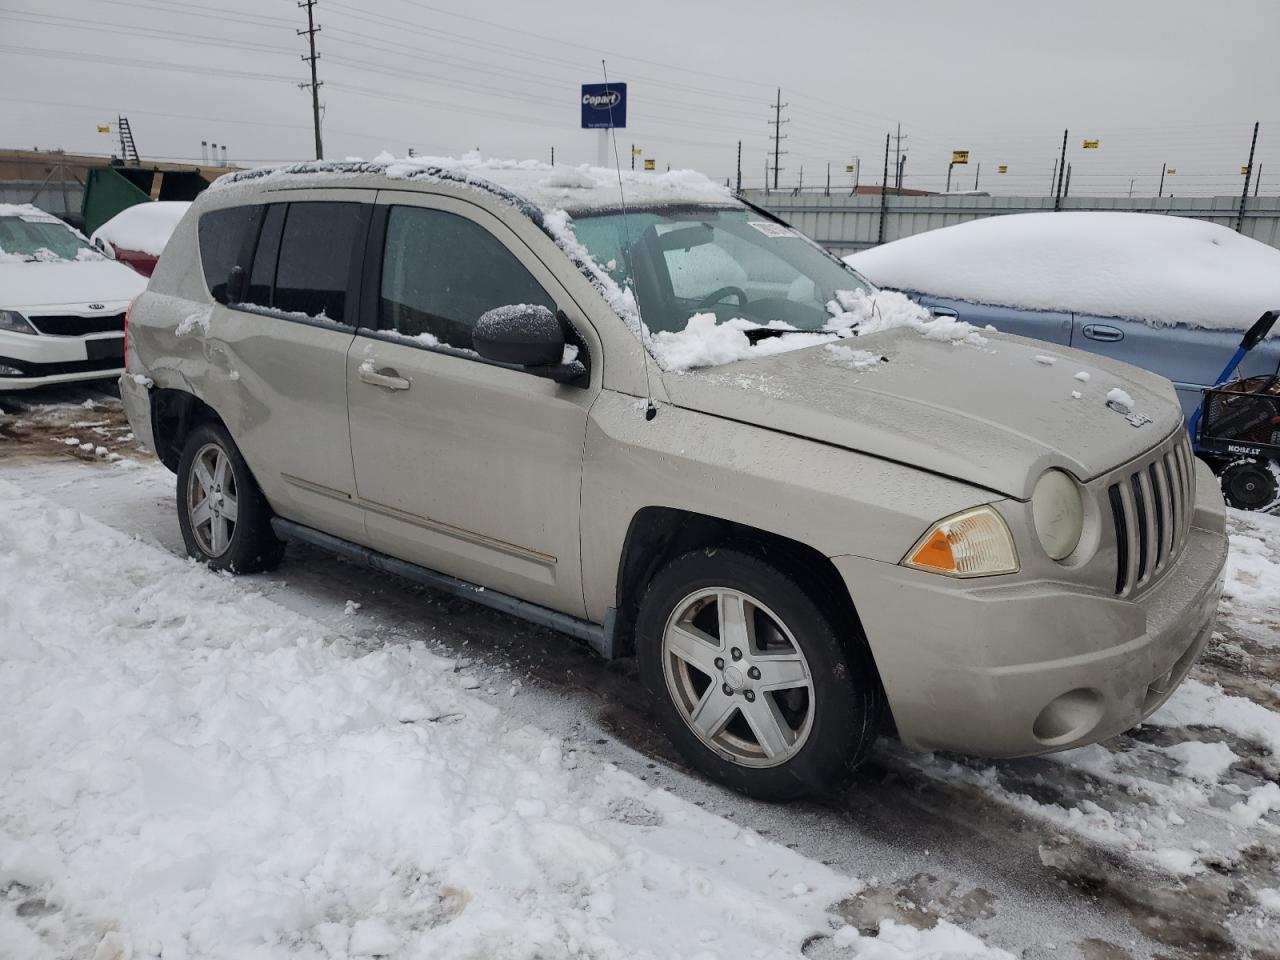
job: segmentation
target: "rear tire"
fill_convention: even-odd
[[[177,479],[177,509],[184,542],[189,555],[215,569],[238,573],[253,573],[275,568],[283,557],[285,546],[275,535],[270,524],[272,513],[241,454],[224,427],[216,423],[204,423],[195,428],[187,438],[178,466]]]
[[[656,718],[687,762],[709,777],[757,799],[784,800],[807,794],[826,794],[845,786],[870,751],[880,730],[883,696],[872,658],[856,623],[837,623],[822,604],[787,574],[756,557],[738,550],[706,548],[690,552],[672,561],[652,579],[641,601],[635,633],[640,674],[653,699]]]

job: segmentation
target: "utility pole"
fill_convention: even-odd
[[[1167,163],[1163,163],[1162,166],[1158,196],[1158,198],[1163,196],[1163,185],[1165,180],[1165,176],[1167,168]]]
[[[631,144],[631,152],[630,167],[633,172],[635,169],[635,160],[636,152],[634,143]]]
[[[824,191],[824,196],[830,196],[830,163],[828,162],[826,166],[826,185]]]
[[[1254,195],[1256,198],[1259,194],[1261,175],[1263,164],[1260,162],[1257,169],[1257,175],[1254,179]]]
[[[780,150],[781,139],[786,139],[786,135],[782,134],[781,130],[783,124],[790,121],[781,119],[781,109],[789,105],[782,102],[780,88],[778,88],[776,101],[774,105],[775,117],[769,124],[775,128],[771,138],[774,142],[773,189],[777,191],[780,168],[780,157],[784,152]]]
[[[902,172],[905,162],[905,152],[901,146],[901,142],[910,138],[901,134],[901,123],[897,124],[896,133],[894,138],[895,144],[895,182],[894,186],[895,190],[900,190],[902,185]]]
[[[1065,182],[1063,190],[1062,197],[1065,198],[1069,195],[1069,191],[1072,167],[1072,164],[1068,163]]]
[[[309,54],[301,57],[304,62],[309,62],[311,79],[309,84],[299,84],[301,88],[311,87],[314,136],[316,160],[323,160],[323,149],[321,131],[320,109],[318,89],[321,84],[317,77],[317,62],[319,58],[315,46],[315,36],[321,29],[315,25],[313,11],[317,0],[302,0],[296,5],[300,8],[305,7],[307,13],[308,29],[296,31],[299,36],[308,36]]]
[[[1060,210],[1062,193],[1063,181],[1066,165],[1065,155],[1069,130],[1064,130],[1063,143],[1062,141],[1061,156],[1057,168],[1057,188],[1055,194],[1055,211]]]
[[[802,192],[803,188],[803,165],[800,166],[799,174],[798,185],[796,193],[798,194]]]
[[[981,166],[980,162],[976,165],[974,187],[975,193],[978,189],[979,185],[979,181]]]
[[[736,186],[735,194],[740,195],[742,191],[742,143],[739,139],[737,147]]]
[[[1244,183],[1240,201],[1236,227],[1236,232],[1242,232],[1249,185],[1253,169],[1253,165],[1259,129],[1259,123],[1255,122]]]
[[[878,240],[879,245],[884,243],[887,212],[887,182],[889,155],[890,136],[887,132],[886,136],[881,196],[881,208],[879,221]]]
[[[1130,178],[1129,184],[1128,197],[1132,199],[1133,193],[1133,189],[1134,183],[1136,178]]]
[[[550,163],[554,168],[555,162],[555,147],[551,145],[550,152]]]
[[[1054,185],[1056,181],[1058,159],[1055,157],[1053,161],[1050,184],[1050,194],[1054,193]]]

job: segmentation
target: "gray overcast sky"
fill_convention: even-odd
[[[907,155],[904,185],[941,190],[952,148],[970,149],[971,165],[957,168],[954,185],[972,189],[976,164],[982,163],[981,188],[1003,193],[1046,192],[1064,128],[1068,128],[1073,195],[1104,194],[1154,194],[1164,161],[1178,171],[1166,181],[1166,194],[1239,194],[1253,120],[1261,120],[1262,194],[1280,194],[1280,80],[1277,73],[1280,7],[1276,0],[1072,0],[1052,4],[1027,0],[881,0],[870,2],[634,0],[628,4],[494,0],[317,0],[326,156],[371,156],[381,151],[456,154],[478,146],[486,155],[546,158],[554,144],[558,163],[594,161],[595,134],[578,130],[578,84],[600,80],[600,57],[607,57],[610,79],[629,82],[630,123],[618,136],[623,164],[633,141],[660,166],[694,167],[722,180],[734,173],[736,142],[742,140],[745,185],[763,181],[774,88],[782,87],[785,119],[781,183],[793,187],[803,164],[806,185],[820,183],[830,162],[834,185],[850,185],[843,165],[860,155],[863,184],[880,182],[885,134],[901,121]],[[125,113],[146,157],[199,158],[201,139],[227,144],[233,162],[311,158],[309,94],[301,90],[304,13],[292,0],[60,0],[0,0],[0,49],[10,81],[0,93],[0,145],[108,152],[114,142],[94,128]],[[1101,140],[1099,150],[1081,150],[1085,138]]]

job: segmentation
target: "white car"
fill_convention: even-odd
[[[146,279],[128,267],[109,259],[91,246],[87,239],[62,221],[32,205],[0,205],[0,391],[22,389],[56,383],[117,377],[124,367],[124,316],[130,301],[146,288]]]

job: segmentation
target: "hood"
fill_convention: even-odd
[[[1157,375],[1095,355],[1009,335],[984,332],[985,346],[927,340],[908,328],[843,340],[838,346],[876,353],[888,359],[867,369],[850,363],[827,344],[680,374],[663,374],[669,398],[678,406],[808,438],[942,474],[1010,496],[1026,500],[1043,469],[1059,466],[1085,483],[1155,446],[1184,421],[1171,383]],[[1130,417],[1107,405],[1108,393],[1118,387],[1132,400]]]
[[[29,308],[70,307],[84,304],[131,300],[146,288],[147,280],[129,267],[108,259],[76,261],[26,262],[0,262],[0,309],[13,309],[21,312]]]

